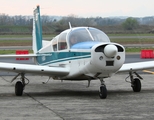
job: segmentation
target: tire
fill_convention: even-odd
[[[16,96],[22,96],[23,92],[23,86],[22,82],[18,81],[19,82],[16,82],[15,88],[15,92]]]
[[[99,95],[101,99],[103,99],[107,98],[107,91],[106,86],[103,85],[101,86],[100,87]]]
[[[133,86],[132,87],[134,92],[140,92],[141,90],[141,81],[137,78],[135,78],[133,84]]]

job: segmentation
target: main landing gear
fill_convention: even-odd
[[[29,82],[30,81],[26,78],[24,73],[19,73],[18,75],[13,78],[11,82],[13,82],[17,77],[21,75],[21,76],[20,80],[22,81],[17,81],[15,85],[15,95],[18,96],[22,96],[23,92],[23,91],[25,87]],[[25,83],[25,79],[28,80],[28,83]]]
[[[126,82],[132,83],[131,84],[131,86],[134,92],[140,92],[141,90],[141,83],[140,78],[142,80],[143,79],[140,75],[135,72],[130,71],[129,74],[130,75],[126,78]],[[136,78],[134,78],[133,73],[138,77]],[[128,77],[130,77],[130,82],[128,81],[127,80]]]
[[[18,96],[22,96],[24,88],[24,86],[22,82],[21,81],[17,81],[15,85],[15,95]]]
[[[124,80],[126,80],[126,82],[132,83],[131,84],[131,86],[134,92],[140,92],[141,90],[141,81],[139,81],[143,79],[140,75],[135,72],[132,71],[132,69],[129,73],[129,76]],[[102,80],[104,79],[100,79],[101,83],[100,90],[99,91],[99,95],[101,99],[103,99],[107,98],[107,89],[104,81]],[[130,77],[130,81],[127,81],[127,79],[128,78]],[[136,76],[136,78],[134,78],[134,73]]]

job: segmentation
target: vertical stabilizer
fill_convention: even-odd
[[[38,5],[37,7],[34,11],[33,22],[33,49],[34,53],[37,53],[42,47],[42,28],[40,14],[40,8]]]

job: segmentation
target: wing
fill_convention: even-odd
[[[150,69],[154,68],[154,61],[148,61],[146,62],[141,62],[131,63],[123,64],[123,65],[118,72],[126,72],[131,70],[136,71],[148,69]]]
[[[19,73],[28,73],[37,74],[41,75],[40,74],[44,75],[53,76],[59,76],[59,77],[67,75],[69,72],[69,68],[63,67],[52,67],[44,66],[34,65],[20,64],[10,63],[6,63],[0,62],[0,70],[7,71],[9,71]]]
[[[12,63],[8,63],[0,62],[0,70],[7,71],[9,71],[19,73],[27,73],[43,75],[52,76],[57,76],[61,77],[67,75],[69,72],[69,68],[63,67],[54,67],[44,66],[34,65],[22,64]],[[15,58],[20,57],[24,58],[26,57],[30,58],[31,57],[35,57],[39,55],[33,54],[22,54],[20,55],[0,55],[0,58]],[[51,55],[49,54],[43,54],[46,56]]]

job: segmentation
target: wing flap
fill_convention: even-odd
[[[148,62],[143,62],[131,63],[123,64],[123,65],[118,72],[118,73],[121,72],[127,72],[131,70],[136,71],[148,69],[150,69],[154,68],[154,61],[146,61]]]
[[[61,67],[50,67],[46,66],[32,65],[22,64],[6,63],[0,62],[0,70],[7,71],[9,71],[19,73],[24,73],[39,74],[51,76],[59,76],[59,77],[67,75],[69,72],[69,68]]]

